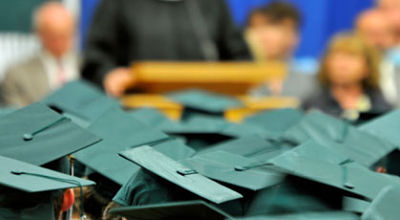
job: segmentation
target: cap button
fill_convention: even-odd
[[[33,135],[31,134],[26,133],[26,134],[23,135],[23,140],[26,141],[31,141],[33,139]]]

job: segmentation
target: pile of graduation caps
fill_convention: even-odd
[[[86,186],[96,183],[95,189],[101,194],[106,195],[120,207],[109,210],[111,215],[124,217],[128,219],[258,219],[400,219],[400,177],[399,153],[400,139],[400,111],[394,111],[356,127],[348,122],[336,119],[319,112],[304,113],[293,109],[285,109],[258,113],[237,124],[225,121],[221,116],[225,109],[239,106],[239,102],[232,98],[195,90],[166,94],[186,107],[182,121],[172,121],[153,109],[123,110],[117,101],[105,96],[101,91],[85,82],[77,81],[68,84],[40,102],[18,110],[1,110],[0,118],[0,219],[53,219],[52,204],[55,193],[63,189]],[[80,166],[75,171],[78,176],[99,176],[89,181],[69,175],[74,170],[66,156],[75,159]]]

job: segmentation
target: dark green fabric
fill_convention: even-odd
[[[205,220],[220,220],[231,219],[231,217],[227,214],[213,206],[202,201],[187,201],[185,202],[163,203],[164,204],[150,205],[135,207],[136,206],[130,207],[118,208],[110,211],[111,213],[116,214],[123,216],[128,219],[143,220],[175,219],[182,219]]]
[[[336,210],[340,210],[342,205],[342,193],[335,189],[315,182],[292,176],[287,176],[283,182],[275,186],[258,191],[252,194],[247,194],[247,202],[245,205],[245,216],[274,215],[284,215],[305,212],[324,212]]]
[[[335,212],[308,212],[296,214],[287,215],[265,216],[259,216],[242,218],[238,218],[235,220],[359,220],[359,216],[349,212],[343,212],[337,211]]]
[[[118,157],[118,152],[145,144],[149,144],[168,139],[168,136],[163,133],[148,126],[136,120],[118,108],[112,108],[106,112],[87,129],[103,139],[104,140],[90,147],[80,151],[74,154],[74,157],[82,163],[99,173],[121,185],[126,182],[133,173],[137,172],[138,166],[127,161],[119,156]]]
[[[0,117],[0,155],[5,156],[38,165],[42,165],[78,151],[99,142],[101,139],[89,132],[69,121],[68,119],[62,120],[63,117],[45,106],[40,104],[34,104],[9,114],[5,117]],[[35,135],[32,140],[24,140],[24,135],[33,133],[44,128],[46,128]]]

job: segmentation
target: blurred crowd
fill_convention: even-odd
[[[317,109],[341,118],[352,119],[366,115],[370,116],[382,114],[400,105],[400,0],[378,0],[374,7],[361,13],[354,23],[354,30],[335,35],[326,47],[324,55],[319,60],[319,69],[315,72],[308,72],[294,66],[294,53],[301,40],[300,35],[303,16],[297,8],[284,1],[275,1],[252,11],[248,17],[246,28],[241,31],[233,22],[225,0],[180,1],[102,0],[98,6],[91,25],[84,50],[81,55],[75,47],[76,23],[74,17],[61,3],[49,1],[36,10],[33,19],[34,30],[42,46],[40,51],[33,56],[8,68],[1,86],[3,100],[6,105],[17,106],[25,106],[39,100],[67,82],[80,78],[90,81],[102,88],[111,96],[120,97],[135,86],[136,80],[129,67],[133,62],[148,61],[244,61],[265,62],[278,60],[287,64],[289,70],[286,78],[263,83],[248,93],[254,96],[289,96],[298,98],[301,102],[304,110]]]

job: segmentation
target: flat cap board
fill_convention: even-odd
[[[207,178],[188,168],[161,153],[149,146],[144,146],[142,147],[138,147],[121,153],[122,156],[155,174],[187,190],[199,196],[217,204],[218,204],[244,197],[242,195]]]
[[[399,207],[400,201],[400,187],[388,186],[381,190],[378,196],[374,199],[372,203],[366,210],[362,215],[361,220],[375,220],[379,219],[386,220],[396,220],[400,218],[400,211]]]
[[[302,145],[292,150],[287,152],[269,161],[272,164],[277,167],[285,170],[290,174],[328,185],[359,195],[363,196],[369,199],[374,199],[384,187],[391,185],[400,187],[400,178],[393,176],[377,173],[370,170],[347,159],[339,163],[340,158],[327,160],[330,157],[334,157],[335,153],[329,153],[329,151],[325,154],[320,154],[320,157],[310,156],[309,152],[312,152],[314,148],[309,148],[309,150],[301,152]],[[307,147],[307,144],[303,145]]]
[[[242,103],[238,100],[232,97],[227,96],[209,92],[200,90],[185,90],[168,94],[167,95],[169,98],[189,108],[207,112],[216,113],[221,113],[230,108],[242,107]]]
[[[104,93],[95,86],[90,83],[83,80],[79,80],[70,82],[43,99],[41,102],[49,106],[55,107],[65,113],[67,113],[88,122],[91,122],[99,117],[106,111],[110,108],[115,107],[119,107],[119,104],[116,100],[106,96]]]
[[[82,149],[90,146],[100,141],[101,139],[84,129],[76,125],[66,118],[53,111],[44,105],[40,104],[34,104],[11,113],[4,117],[0,117],[0,155],[16,159],[37,165],[42,165],[78,151]]]
[[[346,195],[343,199],[343,210],[355,213],[361,214],[369,207],[371,203],[368,201],[363,200],[358,198],[350,197],[346,197]]]
[[[58,172],[33,165],[9,158],[0,156],[0,185],[30,193],[49,191],[78,187],[79,185],[83,186],[94,185],[94,182],[63,174]]]
[[[283,132],[300,121],[304,114],[298,110],[292,109],[282,109],[280,110],[266,111],[258,113],[254,115],[247,117],[244,121],[245,124],[248,124],[262,128],[267,131],[278,133],[282,133]]]
[[[163,129],[166,133],[175,134],[218,134],[235,137],[239,137],[258,134],[258,135],[263,136],[268,135],[268,132],[260,128],[251,125],[243,124],[238,124],[229,122],[223,119],[218,117],[202,116],[194,116],[184,122],[177,124],[180,126],[173,125],[173,124],[168,127]]]
[[[369,167],[379,161],[380,159],[394,150],[396,146],[385,140],[365,132],[359,130],[351,125],[347,122],[319,112],[313,112],[308,114],[297,124],[288,129],[282,136],[283,139],[294,143],[302,144],[311,139],[323,145],[329,142],[335,142],[339,144],[335,148],[335,150],[349,156],[353,160],[365,166]]]
[[[166,140],[170,137],[158,130],[156,130],[138,121],[118,108],[114,109],[114,108],[107,111],[87,129],[102,138],[104,140],[74,154],[74,157],[82,163],[119,184],[123,184],[128,180],[131,175],[137,171],[140,168],[134,164],[127,161],[119,156],[118,153],[125,150],[138,146]]]
[[[359,128],[364,131],[387,140],[394,144],[399,145],[400,145],[400,137],[398,134],[398,132],[400,128],[400,110],[397,110],[390,113],[384,115],[360,126]]]
[[[227,214],[213,206],[203,201],[187,201],[183,202],[166,203],[153,205],[138,206],[119,208],[111,210],[111,214],[117,214],[127,218],[127,219],[144,220],[176,219],[185,219],[208,220],[220,220],[231,219],[231,217]]]
[[[280,215],[272,216],[259,216],[240,218],[236,218],[236,220],[359,220],[358,216],[352,213],[348,212],[323,212],[319,213],[303,213],[284,215],[278,216]]]
[[[255,191],[277,184],[284,180],[284,175],[269,168],[263,167],[258,165],[258,161],[254,160],[230,153],[222,151],[217,151],[205,154],[201,154],[191,158],[181,161],[181,163],[190,168],[197,171],[201,174],[212,179],[240,187]]]
[[[211,146],[199,152],[198,154],[211,153],[209,152],[223,151],[238,155],[245,157],[254,158],[263,158],[264,160],[269,159],[278,155],[287,150],[286,148],[271,143],[267,141],[263,138],[257,135],[253,135],[249,136],[246,136],[231,140]]]

